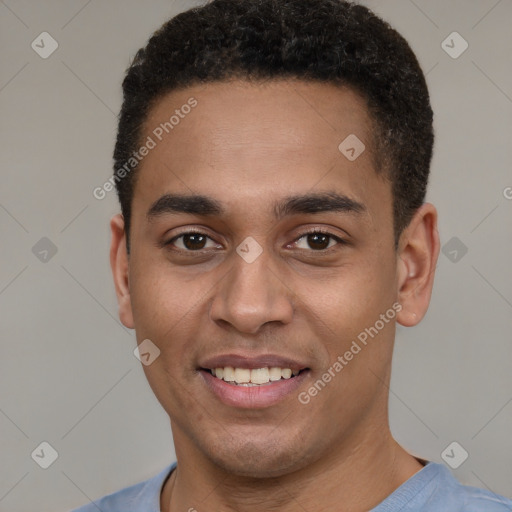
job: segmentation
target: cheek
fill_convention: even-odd
[[[158,356],[150,365],[142,367],[153,390],[160,400],[165,398],[159,396],[159,390],[174,389],[185,379],[189,379],[193,372],[190,361],[190,348],[195,346],[193,340],[197,338],[200,329],[201,303],[196,290],[191,286],[185,288],[175,282],[164,272],[146,272],[142,278],[135,279],[131,290],[133,314],[137,339],[139,344],[148,338],[156,347],[155,351],[159,351]]]
[[[393,305],[396,295],[396,291],[393,285],[393,276],[389,268],[375,261],[368,261],[368,264],[359,264],[339,269],[326,280],[308,283],[306,295],[302,294],[302,299],[314,316],[318,318],[317,325],[323,325],[333,348],[341,347],[351,340],[356,338],[358,334],[373,325]],[[381,330],[388,332],[388,322],[385,329]],[[392,316],[392,310],[388,316]]]
[[[159,351],[158,356],[149,366],[142,365],[147,379],[153,391],[165,410],[169,411],[180,410],[187,410],[194,404],[188,403],[190,393],[181,393],[184,382],[191,382],[195,371],[191,363],[192,350],[195,346],[194,340],[199,338],[204,305],[201,300],[199,283],[190,284],[182,283],[173,277],[168,269],[154,267],[154,271],[148,269],[138,273],[131,290],[133,313],[138,344],[149,338]]]
[[[130,293],[135,325],[138,335],[151,338],[151,336],[160,337],[166,333],[172,331],[178,324],[180,320],[193,310],[200,296],[199,291],[198,281],[183,282],[172,269],[169,263],[162,259],[158,260],[154,258],[138,258],[132,263],[130,279]]]
[[[341,362],[344,379],[338,383],[345,392],[356,393],[361,399],[366,392],[368,396],[373,396],[381,386],[380,379],[384,380],[389,371],[395,335],[396,305],[387,283],[381,281],[382,289],[377,286],[378,282],[374,278],[367,287],[356,290],[344,297],[339,310],[331,310],[332,321],[336,323],[333,331],[340,333],[339,338],[334,340],[329,349],[331,360]]]
[[[329,390],[318,403],[318,407],[324,407],[330,410],[330,414],[351,418],[356,417],[386,390],[385,384],[390,369],[395,333],[396,310],[393,306],[393,299],[376,288],[373,281],[371,288],[355,289],[345,285],[344,291],[328,295],[315,311],[317,331],[316,336],[321,342],[327,353],[326,362],[314,378],[329,381]]]

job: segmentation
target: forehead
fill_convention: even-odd
[[[147,204],[165,193],[198,193],[226,201],[261,202],[268,198],[274,201],[281,195],[303,194],[307,191],[332,190],[367,204],[372,215],[372,201],[382,216],[382,203],[391,199],[389,184],[374,172],[373,127],[363,99],[354,91],[331,84],[283,80],[279,81],[250,83],[245,81],[218,82],[194,86],[169,93],[158,101],[146,119],[142,140],[152,139],[154,146],[139,167],[134,200]]]

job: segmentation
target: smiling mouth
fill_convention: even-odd
[[[302,372],[307,370],[307,368],[299,370],[293,370],[289,368],[273,367],[266,367],[254,369],[228,367],[220,367],[212,369],[206,368],[201,368],[201,370],[208,372],[218,379],[235,386],[239,386],[248,387],[269,385],[275,382],[292,379],[297,376]]]

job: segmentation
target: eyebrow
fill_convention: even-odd
[[[274,213],[277,219],[290,215],[299,214],[307,214],[329,212],[348,213],[361,215],[368,212],[367,207],[362,203],[350,198],[345,195],[332,192],[326,192],[322,193],[318,193],[299,195],[286,198],[275,205],[274,209]]]
[[[362,215],[368,212],[367,207],[362,203],[350,198],[345,195],[332,192],[326,192],[291,196],[283,199],[274,205],[273,211],[276,219],[298,214],[310,214],[328,212],[339,212]],[[224,214],[225,210],[220,202],[212,198],[201,195],[187,195],[165,194],[152,204],[147,213],[147,219],[150,221],[162,215],[185,213],[202,216],[220,216]]]
[[[147,213],[147,218],[150,221],[159,216],[167,214],[174,214],[185,213],[206,216],[220,215],[225,212],[219,202],[211,198],[200,195],[185,195],[165,194],[152,204]]]

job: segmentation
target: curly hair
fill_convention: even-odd
[[[408,44],[400,34],[365,6],[342,0],[213,0],[206,4],[180,13],[165,23],[136,54],[123,80],[123,99],[114,154],[114,174],[128,161],[141,142],[143,126],[151,108],[167,93],[193,85],[239,78],[247,80],[297,79],[312,82],[325,82],[352,88],[364,98],[373,124],[373,153],[378,156],[375,171],[390,180],[393,197],[393,222],[396,250],[400,235],[425,199],[434,139],[433,118],[426,81],[416,57]],[[137,168],[121,179],[116,179],[116,186],[125,222],[128,252],[131,209]]]

